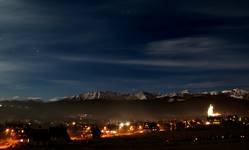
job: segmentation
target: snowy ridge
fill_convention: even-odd
[[[212,96],[221,95],[225,95],[235,99],[242,99],[249,100],[249,92],[241,89],[235,88],[236,89],[229,90],[204,92],[198,93],[192,93],[188,90],[184,90],[177,93],[176,92],[166,93],[157,94],[143,91],[140,91],[132,93],[127,93],[108,91],[96,91],[83,93],[76,96],[64,97],[58,97],[52,98],[48,101],[58,101],[66,99],[69,100],[81,101],[88,100],[161,100],[165,99],[169,102],[180,101],[185,101],[185,98],[189,96],[193,96],[208,95]]]

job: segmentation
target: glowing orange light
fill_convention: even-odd
[[[134,130],[134,127],[132,126],[130,126],[129,130],[132,131]]]
[[[5,131],[6,134],[8,134],[10,130],[9,128],[6,128]]]

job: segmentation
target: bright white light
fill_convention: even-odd
[[[130,122],[126,122],[125,124],[126,126],[130,126]]]
[[[121,128],[125,127],[124,126],[124,123],[120,123],[119,126]]]
[[[208,110],[207,114],[208,112],[208,116],[211,116],[213,113],[213,106],[214,105],[210,104]]]
[[[210,125],[210,122],[207,121],[205,124],[208,125]]]
[[[113,134],[117,134],[117,131],[114,130],[110,132]]]
[[[217,116],[221,115],[218,113],[214,113],[213,110],[214,108],[212,104],[210,104],[207,112],[208,116],[212,116],[212,117]]]
[[[75,126],[76,124],[76,122],[72,122],[72,125]]]

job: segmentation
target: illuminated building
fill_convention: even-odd
[[[213,108],[214,110],[214,106],[211,104],[210,103],[207,113],[208,117],[214,117],[222,115],[219,113],[214,113]]]
[[[210,103],[207,113],[207,117],[208,115],[206,125],[220,125],[223,119],[223,118],[220,113],[214,113],[214,106],[211,104]]]

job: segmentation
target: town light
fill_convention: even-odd
[[[126,126],[130,126],[130,122],[126,122],[125,124]]]
[[[124,123],[120,123],[119,126],[119,128],[123,128],[124,127]]]

